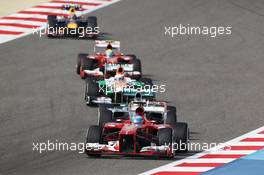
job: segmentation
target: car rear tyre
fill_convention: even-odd
[[[84,74],[84,70],[92,70],[94,67],[94,61],[91,59],[87,58],[87,55],[89,54],[79,54],[80,60],[81,64],[80,65],[80,74],[82,79],[85,79],[86,77],[85,72]]]
[[[157,135],[157,145],[160,146],[166,145],[168,146],[172,144],[172,129],[170,128],[162,128],[158,130]]]
[[[92,77],[87,77],[85,81],[85,98],[84,96],[86,104],[92,106],[94,105],[92,101],[92,98],[94,98],[98,96],[98,86],[96,82],[96,79]]]
[[[168,124],[175,124],[177,122],[177,118],[176,107],[172,106],[168,106],[167,108],[168,112],[167,113],[167,117],[165,123]]]
[[[99,105],[98,114],[98,123],[99,127],[103,128],[104,124],[109,122],[113,121],[112,115],[114,115],[111,113],[113,112],[107,109],[111,107],[111,105]]]
[[[76,73],[79,75],[80,74],[81,62],[82,59],[87,59],[88,54],[79,54],[77,57],[76,69]]]
[[[188,137],[189,133],[188,124],[186,123],[179,122],[171,125],[173,130],[173,136],[174,148],[175,152],[187,152],[188,150]]]
[[[97,21],[97,17],[95,16],[88,16],[87,19],[87,26],[92,27],[94,31],[95,26],[96,28],[98,26]]]
[[[134,78],[139,79],[142,77],[142,69],[141,60],[136,58],[137,59],[133,59],[132,62],[134,70],[135,71],[141,72],[140,73],[140,75],[139,75]]]
[[[97,21],[97,17],[93,16],[89,16],[88,18],[87,16],[87,27],[88,27],[92,28],[92,32],[95,32],[93,33],[97,32],[96,29],[96,27],[98,27]],[[92,38],[95,39],[97,39],[97,34],[94,34]]]
[[[55,30],[57,23],[57,17],[54,15],[49,15],[47,16],[48,26],[48,32],[47,36],[50,38],[55,37],[53,35],[49,34],[49,30],[51,29]]]

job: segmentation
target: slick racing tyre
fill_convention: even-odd
[[[87,27],[93,28],[91,29],[93,30],[91,31],[96,32],[95,28],[98,27],[97,21],[97,17],[93,16],[89,16],[88,18],[87,16]],[[92,35],[94,36],[91,38],[96,39],[97,39],[97,34],[94,34],[96,35]]]
[[[162,128],[158,130],[157,135],[157,145],[160,146],[166,145],[168,146],[172,144],[172,133],[173,133],[171,128]]]
[[[179,122],[171,125],[171,126],[173,130],[173,140],[174,144],[173,144],[175,152],[187,152],[188,150],[188,139],[189,135],[188,124],[186,123]]]
[[[113,121],[112,113],[113,112],[109,110],[106,108],[110,108],[112,106],[110,105],[99,105],[98,114],[99,115],[98,122],[99,127],[103,128],[104,124],[109,122]]]
[[[79,75],[80,74],[81,62],[82,59],[87,59],[88,54],[79,54],[77,58],[76,69],[76,73]]]
[[[101,141],[101,128],[99,126],[93,125],[88,129],[86,140],[86,144],[89,143],[100,143]],[[97,157],[101,155],[99,154],[92,154],[86,149],[85,148],[85,153],[89,156],[93,157]]]
[[[96,79],[92,77],[87,77],[85,81],[85,92],[84,96],[86,104],[90,106],[93,106],[94,105],[92,101],[92,99],[97,97],[98,95],[98,86],[96,82]]]
[[[57,26],[57,17],[54,15],[48,15],[47,19],[48,23],[48,29],[50,32],[50,28],[51,29],[55,30]],[[50,38],[54,37],[54,36],[50,34],[49,35],[49,31],[47,37],[48,36]]]
[[[88,18],[87,16],[87,26],[94,28],[93,29],[98,26],[97,21],[97,17],[93,16],[89,16]]]
[[[90,70],[94,69],[94,64],[95,64],[93,60],[88,58],[87,59],[87,54],[79,54],[80,60],[81,64],[80,65],[80,75],[82,79],[85,79],[86,78],[86,74],[85,74],[84,70]]]
[[[137,80],[141,78],[142,76],[142,69],[141,60],[139,59],[133,59],[132,62],[134,68],[134,72],[135,71],[141,72],[139,73],[141,74],[135,77]]]
[[[168,124],[173,124],[177,122],[177,118],[176,107],[172,106],[168,106],[167,108],[168,112],[167,113],[167,117],[165,123]]]

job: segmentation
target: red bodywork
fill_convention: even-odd
[[[101,53],[97,53],[97,54],[89,56],[89,59],[97,60],[98,64],[98,67],[103,67],[104,65],[104,63],[111,64],[117,64],[121,62],[123,63],[130,64],[131,64],[131,57],[122,55],[121,53],[115,53],[112,57],[107,59],[105,55],[106,54]]]
[[[143,124],[137,125],[131,123],[130,120],[121,120],[114,122],[106,123],[103,128],[102,135],[102,142],[107,143],[113,141],[118,141],[110,147],[102,144],[101,148],[96,150],[92,150],[88,153],[92,154],[115,155],[119,155],[142,156],[150,156],[173,157],[172,148],[169,146],[165,149],[161,151],[155,151],[152,149],[142,152],[140,150],[140,145],[138,140],[144,140],[144,142],[155,142],[155,136],[157,135],[157,131],[162,128],[170,128],[170,125],[164,124],[155,124],[154,122],[150,121],[144,119]],[[125,144],[127,138],[132,139],[131,145],[127,146],[132,148],[125,150],[123,145]]]
[[[96,64],[96,68],[103,68],[105,63],[108,64],[132,64],[132,60],[133,58],[129,56],[123,55],[120,53],[116,53],[110,58],[106,58],[106,55],[103,53],[95,53],[97,54],[87,56],[87,59],[91,59],[94,60],[95,64]],[[86,76],[86,72],[85,74],[84,70],[80,69],[80,77],[83,78]],[[94,76],[103,76],[100,74],[94,73]]]

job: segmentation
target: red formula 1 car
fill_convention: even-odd
[[[89,156],[112,155],[144,156],[155,156],[172,158],[178,150],[179,151],[186,152],[188,148],[187,146],[189,129],[187,124],[176,122],[176,112],[175,108],[168,108],[165,102],[152,102],[150,101],[142,103],[133,101],[127,106],[112,107],[102,106],[99,109],[99,124],[91,126],[87,132],[86,145],[86,154]]]
[[[121,42],[117,41],[96,40],[94,46],[94,54],[88,55],[90,54],[79,54],[77,58],[76,70],[77,74],[79,74],[81,78],[85,79],[88,76],[92,76],[104,78],[107,77],[114,75],[118,67],[121,66],[124,68],[124,71],[132,76],[136,79],[140,79],[142,74],[141,61],[134,55],[125,55],[121,53],[120,48],[120,43]]]

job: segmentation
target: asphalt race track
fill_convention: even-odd
[[[105,38],[120,40],[124,53],[134,53],[142,59],[144,75],[154,79],[155,84],[166,84],[167,90],[165,94],[159,94],[159,99],[167,100],[177,107],[180,121],[188,121],[191,131],[191,139],[200,142],[224,142],[263,125],[264,83],[264,46],[264,2],[260,0],[253,1],[243,0],[230,1],[226,0],[124,0],[120,2],[92,13],[98,17],[100,26]],[[76,55],[81,52],[92,51],[93,42],[88,40],[64,39],[49,39],[31,35],[0,45],[0,171],[1,175],[12,174],[39,175],[54,174],[58,175],[85,174],[113,175],[118,174],[137,174],[164,164],[169,163],[173,160],[162,160],[134,158],[89,158],[85,155],[70,151],[50,152],[45,152],[41,154],[32,151],[32,142],[43,142],[47,140],[71,142],[83,142],[88,126],[97,123],[97,109],[87,107],[83,102],[84,83],[75,73]],[[209,26],[232,25],[232,35],[213,38],[206,36],[187,36],[172,38],[164,35],[164,26],[174,26],[181,24],[193,24]],[[180,159],[186,155],[181,155],[174,159]]]

